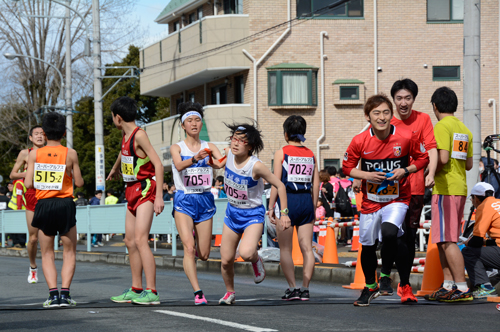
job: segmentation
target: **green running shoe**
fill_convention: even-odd
[[[133,291],[132,288],[124,290],[124,291],[121,295],[112,297],[110,298],[111,300],[112,301],[116,303],[131,303],[132,300],[140,297],[142,295]]]
[[[152,291],[153,290],[144,290],[140,295],[139,297],[132,300],[133,305],[134,304],[149,305],[156,305],[160,304],[159,295],[155,295]]]

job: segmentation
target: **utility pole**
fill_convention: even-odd
[[[468,194],[478,179],[479,171],[478,166],[481,155],[482,148],[481,135],[481,89],[480,72],[481,68],[480,63],[480,0],[465,0],[464,5],[464,22],[463,26],[464,44],[464,63],[463,94],[464,122],[472,133],[473,137],[473,167],[468,173],[467,180]],[[467,200],[465,211],[470,210],[470,201]]]
[[[67,148],[73,148],[73,124],[72,101],[72,93],[71,60],[71,24],[70,15],[71,13],[69,8],[70,7],[66,7],[66,17],[65,21],[66,29],[65,37],[66,51],[66,89],[65,100],[66,106],[66,130]],[[71,4],[71,0],[68,0],[68,6]]]
[[[105,156],[103,136],[103,117],[102,96],[101,68],[100,24],[100,15],[99,0],[92,0],[93,26],[93,53],[94,75],[94,106],[95,128],[95,170],[96,190],[102,190],[103,194],[101,200],[101,204],[104,205],[106,195],[105,192]]]

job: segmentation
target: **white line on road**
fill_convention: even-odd
[[[163,310],[156,310],[156,312],[168,315],[182,317],[196,320],[200,320],[217,324],[231,327],[254,332],[270,332],[277,331],[279,330],[257,327],[231,322],[205,317],[199,316],[183,313],[173,311]]]

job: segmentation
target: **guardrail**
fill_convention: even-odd
[[[115,205],[103,205],[76,207],[77,233],[87,233],[87,251],[91,252],[91,234],[121,234],[125,233],[125,220],[127,204],[119,204]],[[173,205],[173,201],[167,201],[164,210],[159,216],[154,216],[150,234],[164,234],[172,236],[172,256],[177,256],[177,240],[176,235],[178,234],[172,214]],[[6,234],[13,234],[26,233],[28,237],[28,231],[24,211],[2,210],[0,214],[0,227],[1,231],[2,247],[5,247]],[[227,202],[227,198],[215,199],[215,203],[217,211],[213,218],[213,222],[212,235],[218,235],[222,234],[223,224]],[[264,225],[264,231],[262,237],[262,246],[267,248],[267,214]],[[266,201],[264,195],[263,202]],[[55,246],[57,250],[57,242]]]

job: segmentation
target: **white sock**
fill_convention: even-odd
[[[457,289],[463,292],[467,292],[468,290],[467,283],[465,282],[458,282],[460,283],[456,283],[457,287]]]
[[[454,283],[455,285],[454,281],[450,280],[444,280],[443,284],[443,288],[447,289],[448,290],[452,290]]]

